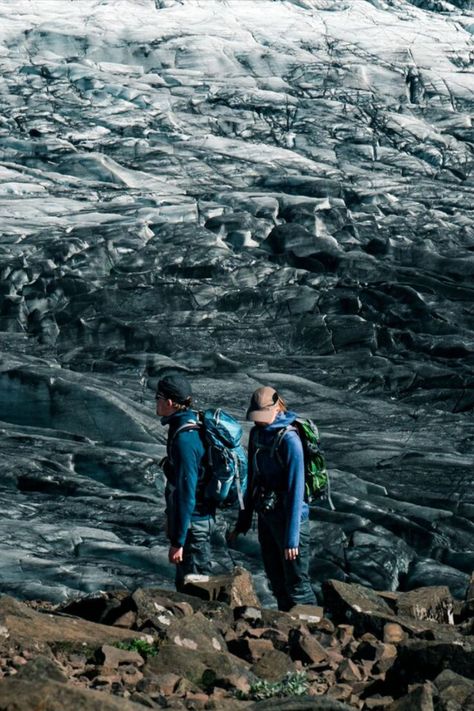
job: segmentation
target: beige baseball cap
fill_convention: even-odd
[[[279,396],[276,390],[269,386],[264,386],[256,390],[253,394],[246,415],[247,420],[264,423],[270,423],[274,420],[279,408]]]

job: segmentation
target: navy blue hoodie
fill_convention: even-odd
[[[177,429],[186,424],[197,422],[197,414],[191,410],[179,411],[161,419],[161,425],[169,425],[168,440],[168,456],[172,464],[168,477],[168,491],[167,502],[169,509],[168,515],[170,542],[174,547],[183,547],[191,520],[207,518],[215,514],[215,503],[199,496],[199,480],[203,473],[203,461],[205,450],[198,429],[193,429],[181,431],[175,436]]]
[[[250,529],[254,506],[253,496],[257,477],[264,489],[277,492],[284,508],[286,521],[285,540],[285,548],[299,548],[300,522],[309,516],[309,508],[304,499],[304,455],[301,440],[296,431],[291,430],[283,437],[278,450],[279,458],[271,455],[271,447],[280,430],[294,422],[297,416],[295,412],[280,412],[270,425],[257,425],[251,429],[249,444],[249,480],[244,510],[240,512],[237,524],[237,531],[245,533]],[[255,441],[264,448],[255,451]]]

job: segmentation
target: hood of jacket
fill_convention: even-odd
[[[295,412],[291,411],[287,411],[278,413],[278,414],[273,422],[265,426],[259,426],[262,430],[267,431],[272,431],[277,430],[290,425],[296,420],[297,416]]]

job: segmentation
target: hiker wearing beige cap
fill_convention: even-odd
[[[309,508],[304,499],[305,482],[304,475],[304,456],[302,443],[297,431],[292,425],[297,417],[296,413],[288,411],[285,401],[272,386],[259,387],[253,394],[247,412],[247,419],[254,422],[249,441],[249,479],[244,509],[240,512],[236,528],[229,537],[231,542],[240,533],[246,533],[250,528],[254,510],[258,515],[258,534],[264,568],[279,609],[287,611],[296,604],[314,604],[316,600],[309,578]]]

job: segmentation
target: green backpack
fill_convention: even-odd
[[[319,432],[315,423],[310,419],[297,418],[294,422],[281,430],[275,441],[274,450],[281,464],[283,465],[278,449],[287,431],[296,431],[301,439],[304,454],[305,474],[305,500],[309,503],[317,503],[326,505],[329,509],[334,510],[334,506],[331,498],[329,477],[324,456],[320,446]]]

